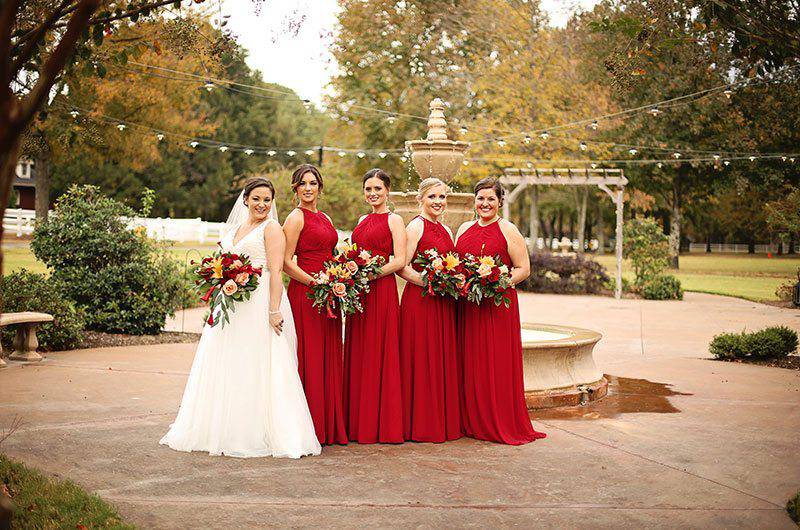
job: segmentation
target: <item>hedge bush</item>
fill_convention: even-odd
[[[569,256],[554,255],[548,252],[535,251],[530,254],[531,274],[527,280],[521,284],[521,288],[528,291],[544,293],[560,293],[593,294],[601,292],[610,280],[604,268],[598,263],[591,259],[581,255]]]
[[[61,286],[63,294],[86,313],[86,328],[111,333],[151,334],[159,332],[166,320],[180,306],[182,294],[186,288],[181,266],[166,252],[165,247],[147,238],[143,230],[128,230],[123,216],[130,217],[136,213],[127,206],[101,194],[96,186],[74,186],[55,203],[55,214],[36,226],[31,246],[35,256],[47,265],[53,279]]]
[[[787,511],[790,517],[796,524],[800,525],[800,492],[799,492],[787,502]]]
[[[623,246],[625,257],[630,260],[635,276],[635,286],[640,287],[661,274],[669,266],[669,249],[668,238],[655,220],[651,218],[634,218],[625,223],[623,230]]]
[[[77,348],[81,342],[85,321],[83,312],[77,309],[73,303],[62,295],[62,290],[53,279],[49,279],[44,274],[34,273],[24,269],[7,275],[0,280],[0,290],[4,312],[16,312],[31,311],[48,313],[54,316],[53,322],[42,324],[36,331],[40,349],[50,351],[67,350]],[[2,329],[2,340],[4,344],[11,345],[16,331],[15,326],[8,326]]]
[[[651,300],[683,300],[683,291],[679,280],[673,276],[669,275],[658,275],[648,280],[641,286],[640,290],[643,298]]]
[[[797,350],[798,342],[798,336],[796,332],[785,326],[772,326],[756,332],[728,333],[719,334],[714,337],[709,346],[709,352],[718,359],[769,359],[787,356]]]

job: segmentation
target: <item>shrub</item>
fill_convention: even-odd
[[[787,511],[791,519],[800,526],[800,492],[799,492],[787,502]]]
[[[629,220],[624,226],[623,245],[625,256],[630,260],[635,276],[635,283],[638,288],[663,272],[669,266],[669,251],[668,238],[653,218],[638,218]]]
[[[73,303],[61,294],[61,290],[54,280],[48,278],[42,274],[33,273],[24,269],[5,276],[0,282],[0,292],[2,296],[4,312],[14,312],[31,311],[48,313],[54,317],[53,322],[43,324],[36,330],[40,349],[49,351],[75,349],[80,343],[85,322],[83,312],[77,309]],[[2,329],[2,339],[5,344],[11,344],[16,331],[15,326],[8,326]]]
[[[725,333],[715,336],[709,346],[710,353],[717,358],[724,359],[742,359],[747,358],[768,359],[786,356],[796,351],[798,344],[798,337],[796,332],[784,326],[775,326],[751,333]]]
[[[123,216],[132,216],[135,212],[121,203],[102,195],[96,186],[73,186],[55,205],[55,214],[36,226],[31,246],[36,257],[45,263],[64,294],[85,312],[87,328],[100,331],[136,334],[156,333],[163,327],[166,317],[178,307],[183,283],[180,267],[165,251],[161,245],[147,238],[142,230],[128,230]]]
[[[594,294],[602,291],[609,279],[604,268],[598,263],[593,260],[580,255],[572,256],[554,255],[548,252],[534,251],[530,254],[531,270],[531,276],[520,286],[524,290],[546,293],[579,293]]]
[[[680,281],[672,275],[659,275],[650,279],[643,284],[640,289],[643,298],[651,300],[683,300],[683,292]]]

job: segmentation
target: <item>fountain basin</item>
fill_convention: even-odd
[[[440,221],[450,228],[454,238],[460,225],[464,222],[474,219],[474,195],[470,193],[450,193],[447,197],[447,207]],[[417,190],[405,192],[390,192],[390,198],[394,212],[401,216],[406,225],[415,217],[419,214],[419,205],[416,198]]]
[[[608,383],[594,362],[593,355],[594,346],[602,337],[599,333],[581,328],[544,324],[522,323],[522,340],[525,398],[529,409],[538,409],[562,406],[574,406],[600,399],[606,395]]]

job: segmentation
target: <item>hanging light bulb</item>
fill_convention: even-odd
[[[727,87],[723,92],[723,93],[727,99],[730,99],[733,93],[732,89],[729,87]]]
[[[503,147],[507,144],[506,143],[502,138],[497,140],[497,145],[502,148]]]
[[[188,144],[193,148],[196,148],[199,144],[200,143],[196,141],[192,141]]]
[[[255,150],[247,148],[249,149],[245,149],[244,152],[247,155],[251,155],[255,152],[253,151]]]
[[[590,165],[592,169],[596,169],[597,168],[597,164],[595,163],[591,163]]]
[[[387,156],[387,153],[384,152],[380,152],[379,155],[379,157],[383,159],[384,158]]]
[[[207,92],[211,92],[214,88],[215,87],[214,83],[209,80],[210,81],[206,81],[204,85],[203,85]]]
[[[630,155],[635,156],[638,152],[639,151],[635,148],[630,148],[628,152],[629,152]]]
[[[599,125],[597,120],[593,120],[588,126],[589,128],[593,130],[597,130]]]
[[[73,110],[69,112],[70,116],[73,118],[77,118],[77,115],[78,117],[80,113],[76,110],[73,109]]]
[[[391,115],[387,117],[386,120],[389,124],[394,124],[396,120],[396,117],[393,115]]]
[[[463,165],[465,166],[469,165],[469,160],[465,159],[462,162]]]
[[[401,156],[400,158],[401,162],[405,163],[407,161],[407,157],[405,156]]]
[[[312,102],[308,99],[303,99],[302,102],[305,108],[308,110],[312,107]]]
[[[533,167],[533,166],[532,162],[527,162],[526,165],[529,169]]]
[[[792,164],[793,163],[795,162],[795,158],[791,157],[790,156],[789,160]]]
[[[357,153],[357,157],[361,159],[362,159],[367,155],[362,151],[360,151]]]
[[[157,132],[156,137],[158,141],[162,141],[165,137],[166,136],[162,133],[158,133]]]
[[[271,150],[267,152],[267,155],[271,157],[275,156],[276,152],[277,151]]]
[[[547,131],[543,131],[540,135],[540,137],[541,139],[546,141],[549,137],[550,135]]]
[[[116,127],[119,131],[123,131],[126,129],[126,125],[122,123],[119,123]]]
[[[677,159],[681,158],[682,154],[679,152],[674,152],[672,156],[676,159]]]
[[[662,111],[657,107],[659,106],[655,106],[648,110],[648,112],[654,117],[656,117],[661,114]]]
[[[726,160],[723,162],[725,166],[729,166],[730,165],[730,161],[728,160]]]
[[[307,155],[310,156],[314,154],[314,150],[310,149],[309,149],[305,151],[306,156]]]
[[[459,132],[461,135],[465,135],[468,131],[467,127],[465,126],[461,126],[459,130]]]
[[[749,160],[752,162],[755,161],[756,157],[754,156],[749,156]]]
[[[714,160],[717,161],[720,159],[720,155],[718,154],[714,154],[713,157]]]
[[[219,146],[219,150],[224,153],[225,152],[229,149],[228,146],[224,145],[220,145],[222,146]]]
[[[530,135],[526,133],[523,139],[523,142],[526,144],[530,144],[531,142],[531,137]]]
[[[787,157],[786,156],[782,156],[781,159],[781,160],[785,162],[787,159]]]
[[[659,163],[658,161],[657,166],[659,169],[663,167],[663,165],[660,161]]]
[[[584,151],[587,150],[588,147],[586,143],[582,141],[581,141],[579,145],[580,149],[580,150]]]
[[[296,152],[292,150],[290,150],[286,152],[286,154],[287,156],[292,157],[296,154]]]
[[[346,153],[345,151],[338,151],[338,153],[337,153],[339,157],[343,157],[347,154]]]

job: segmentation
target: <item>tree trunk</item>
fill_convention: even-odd
[[[45,151],[35,158],[34,163],[35,204],[36,220],[38,222],[46,221],[49,209],[50,181],[52,166],[49,152]]]
[[[563,212],[559,210],[558,217],[558,221],[556,237],[560,239],[564,236],[563,217]]]
[[[588,188],[583,187],[578,189],[578,208],[577,235],[578,245],[577,254],[584,254],[584,244],[587,210],[588,192]]]
[[[605,235],[604,222],[602,210],[602,206],[601,201],[597,201],[596,209],[597,225],[598,250],[598,254],[603,254],[605,249],[606,240]]]
[[[669,235],[670,257],[670,268],[675,269],[679,269],[680,242],[682,217],[681,216],[681,191],[680,187],[681,167],[673,180],[672,199]]]
[[[751,235],[748,240],[748,254],[755,254],[755,240],[753,236]]]
[[[788,254],[792,255],[796,253],[796,235],[793,233],[791,233],[789,239],[788,250]]]

